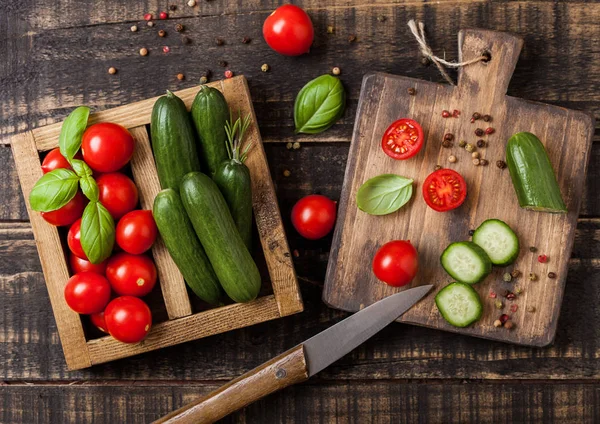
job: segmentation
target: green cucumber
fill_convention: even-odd
[[[514,135],[509,139],[506,150],[507,163],[520,206],[524,209],[555,213],[566,213],[567,209],[562,197],[559,186],[548,155],[541,141],[533,134],[526,132],[521,132]]]
[[[219,304],[224,294],[218,279],[202,246],[196,235],[182,203],[179,194],[174,189],[165,189],[158,193],[153,203],[153,215],[163,241],[175,263],[181,272],[187,284],[198,297],[211,304]]]
[[[479,295],[470,285],[458,282],[454,282],[449,284],[439,291],[435,298],[436,304],[443,318],[450,324],[456,327],[465,327],[479,320],[482,316],[483,308]]]
[[[448,274],[458,281],[464,283],[471,284],[475,284],[483,280],[490,274],[492,264],[486,252],[479,246],[472,242],[466,241],[452,243],[445,249],[441,256],[441,264]]]
[[[515,233],[507,224],[500,220],[496,219],[488,219],[481,224],[475,231],[473,235],[472,241],[483,249],[488,255],[493,265],[504,266],[509,265],[517,259],[519,252],[519,240]]]
[[[261,277],[257,267],[242,239],[229,210],[225,199],[212,179],[206,175],[198,172],[187,174],[183,179],[180,188],[181,199],[198,237],[224,290],[230,298],[237,302],[247,302],[256,298],[261,288]]]
[[[151,117],[151,141],[159,179],[162,189],[169,188],[177,189],[181,180],[185,174],[195,171],[200,171],[200,161],[198,155],[193,127],[184,102],[168,90],[166,95],[159,98],[154,105]]]
[[[195,97],[191,109],[192,120],[198,136],[200,157],[203,168],[208,175],[212,177],[221,163],[229,158],[226,145],[226,138],[225,125],[230,116],[229,108],[223,94],[218,90],[214,88],[202,85],[200,90]]]

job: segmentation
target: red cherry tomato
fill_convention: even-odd
[[[263,35],[268,45],[274,50],[282,55],[295,56],[307,53],[313,41],[314,35],[314,29],[310,17],[302,8],[289,4],[278,7],[266,20],[263,25]]]
[[[98,264],[93,264],[86,259],[81,258],[72,253],[70,255],[70,263],[71,269],[73,273],[89,272],[93,272],[104,276],[106,268],[107,261],[106,260]]]
[[[115,172],[103,174],[96,180],[99,191],[99,199],[102,205],[105,206],[115,220],[119,219],[128,212],[132,211],[136,206],[138,202],[138,192],[137,188],[131,179],[122,173]]]
[[[157,276],[156,267],[150,258],[144,255],[134,255],[127,253],[118,253],[109,259],[107,264],[106,275],[114,291],[120,295],[126,295],[140,297],[147,295],[153,288],[156,282]]]
[[[120,125],[113,123],[98,123],[87,128],[82,137],[82,151],[84,160],[93,170],[105,173],[117,171],[126,165],[132,157],[135,144],[133,138],[127,129]]]
[[[391,124],[386,131],[382,139],[382,147],[384,152],[389,156],[398,160],[403,160],[415,156],[421,149],[423,145],[424,137],[422,128],[419,123],[411,119],[405,118],[396,121]]]
[[[81,235],[80,236],[81,219],[79,219],[73,223],[68,231],[67,242],[69,248],[73,254],[83,259],[87,260],[87,256],[85,254],[81,245],[80,239]]]
[[[464,202],[467,195],[467,186],[463,177],[455,171],[450,169],[441,169],[432,173],[428,176],[423,184],[422,189],[423,196],[426,203],[429,207],[439,212],[445,212],[459,207]]]
[[[116,298],[109,303],[104,312],[104,316],[107,328],[110,335],[119,341],[126,343],[136,343],[144,339],[150,330],[152,323],[152,318],[150,309],[143,301],[135,297],[129,296],[123,296]]]
[[[336,217],[336,203],[325,196],[321,195],[309,195],[299,200],[293,207],[291,217],[293,225],[300,235],[308,239],[314,240],[319,239],[327,235],[332,229],[334,225]]]
[[[378,279],[386,283],[391,286],[403,286],[408,284],[412,281],[416,274],[418,269],[418,255],[416,250],[412,244],[408,241],[396,240],[384,244],[376,253],[373,260],[373,271]]]
[[[101,331],[105,333],[108,333],[107,327],[105,319],[104,311],[101,312],[93,314],[90,315],[90,319],[94,326],[95,326]]]
[[[41,212],[41,216],[49,223],[56,226],[65,226],[73,224],[77,219],[81,218],[82,215],[87,202],[81,192],[77,192],[75,196],[64,206],[57,210],[49,212]]]
[[[74,311],[80,314],[92,314],[102,312],[110,299],[111,291],[110,286],[106,278],[98,274],[91,272],[84,272],[76,274],[69,279],[65,287],[64,292],[65,299],[69,307]]]
[[[116,242],[124,251],[133,254],[141,254],[148,250],[153,244],[157,236],[158,231],[151,210],[134,210],[123,216],[119,221],[116,228]]]
[[[61,153],[59,148],[55,148],[49,152],[44,159],[41,166],[44,174],[59,168],[72,169],[69,163],[65,157]]]

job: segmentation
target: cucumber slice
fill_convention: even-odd
[[[443,252],[441,258],[441,264],[448,274],[458,281],[463,283],[474,284],[481,281],[491,273],[491,262],[486,252],[479,246],[472,242],[467,241],[465,242],[459,242],[451,243]]]
[[[496,219],[488,219],[479,226],[474,233],[472,241],[483,249],[488,255],[493,265],[504,266],[509,265],[517,259],[519,252],[519,241],[515,233],[507,224],[500,220]]]
[[[457,327],[465,327],[479,320],[482,314],[483,308],[479,295],[470,285],[458,282],[455,282],[448,285],[438,292],[435,298],[436,304],[443,318],[450,324]]]

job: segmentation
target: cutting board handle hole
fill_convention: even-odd
[[[487,50],[486,50],[482,52],[481,55],[483,57],[481,60],[482,62],[487,63],[491,61],[492,57],[491,52],[490,52]]]

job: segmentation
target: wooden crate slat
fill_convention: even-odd
[[[36,182],[42,175],[41,165],[34,138],[31,132],[27,132],[11,137],[11,144],[24,198],[34,235],[50,299],[67,365],[71,369],[90,367],[91,363],[80,316],[69,308],[64,299],[64,287],[70,277],[57,227],[48,224],[39,213],[31,210],[29,199],[29,195]]]
[[[251,172],[254,210],[255,218],[273,287],[274,292],[279,308],[281,317],[303,311],[303,305],[297,280],[282,222],[279,208],[263,145],[258,127],[246,79],[242,77],[222,80],[222,90],[233,112],[240,110],[243,115],[250,113],[254,124],[248,129],[247,143],[254,143],[246,162]]]
[[[153,326],[146,339],[138,344],[130,344],[122,343],[109,336],[88,341],[89,352],[92,364],[98,364],[162,348],[221,333],[275,319],[280,317],[277,302],[272,294],[257,299],[248,303],[239,303],[209,310],[182,318],[167,321]]]
[[[184,279],[182,275],[168,252],[162,240],[159,235],[152,249],[157,269],[159,281],[169,319],[179,318],[193,314]],[[153,202],[155,197],[161,189],[152,153],[150,142],[146,129],[144,125],[129,129],[136,141],[136,146],[131,163],[132,173],[138,189],[141,207],[148,210],[152,210]]]

